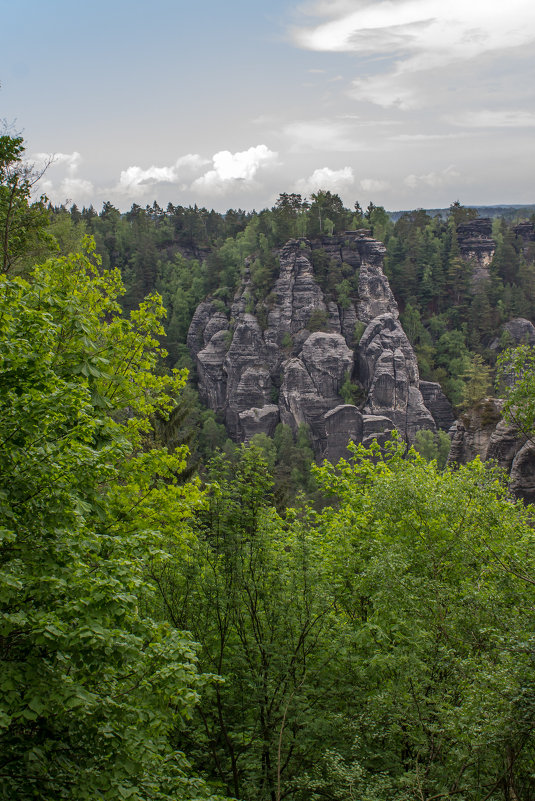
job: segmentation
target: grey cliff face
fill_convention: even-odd
[[[434,429],[445,422],[448,413],[438,386],[427,394],[428,406],[421,392],[416,357],[400,323],[398,309],[382,267],[385,245],[371,238],[367,229],[312,241],[291,239],[278,253],[280,272],[270,294],[255,307],[263,313],[264,329],[251,309],[252,284],[246,267],[241,287],[227,316],[210,299],[199,305],[190,327],[187,343],[196,362],[201,399],[224,418],[230,436],[236,441],[248,441],[257,433],[272,434],[279,421],[289,425],[295,433],[302,423],[309,426],[317,459],[326,458],[334,462],[347,455],[347,440],[369,443],[373,438],[386,439],[394,427],[410,442],[420,428]],[[358,273],[358,293],[342,306],[324,294],[314,274],[311,257],[314,249],[323,248],[330,260]],[[346,381],[359,382],[367,394],[362,408],[343,402],[340,390]],[[355,346],[356,326],[366,326],[359,343]],[[322,320],[321,330],[311,330],[312,320]]]
[[[387,416],[405,439],[409,442],[413,440],[418,430],[424,428],[435,430],[436,426],[430,411],[426,408],[419,386],[419,375],[415,354],[397,318],[389,313],[384,313],[372,320],[368,325],[359,343],[358,354],[361,380],[367,392],[367,402],[365,408],[366,414]]]
[[[484,461],[491,461],[509,475],[509,486],[513,495],[530,503],[535,503],[535,443],[529,440],[516,427],[508,425],[502,418],[503,401],[495,398],[486,398],[463,415],[457,422],[454,428],[448,463],[465,464],[477,457]]]
[[[448,431],[455,422],[455,417],[453,407],[445,395],[439,383],[435,382],[419,381],[419,388],[425,405],[430,412],[438,429]]]

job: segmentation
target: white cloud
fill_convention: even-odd
[[[247,150],[233,153],[227,150],[217,152],[212,158],[213,168],[193,181],[191,188],[202,192],[211,192],[222,193],[227,189],[238,184],[243,187],[252,184],[258,172],[267,166],[275,164],[278,154],[270,150],[266,145],[262,144],[257,146],[251,147]]]
[[[442,83],[448,79],[446,67],[490,55],[514,54],[518,48],[529,45],[535,41],[535,4],[530,0],[509,0],[508,4],[484,0],[449,0],[448,4],[439,0],[355,0],[355,2],[319,2],[305,8],[304,12],[319,18],[319,23],[294,29],[292,35],[294,42],[302,48],[327,52],[353,52],[369,60],[362,65],[361,76],[353,82],[353,93],[355,97],[385,106],[396,106],[406,109],[419,105],[419,76],[431,70],[440,70]]]
[[[390,186],[389,182],[380,179],[366,178],[362,178],[359,183],[362,190],[370,192],[376,192],[383,191],[389,188]]]
[[[89,198],[95,189],[92,182],[79,176],[78,172],[82,159],[81,155],[77,150],[70,153],[58,153],[54,154],[42,153],[33,154],[32,159],[38,165],[47,165],[43,180],[36,186],[38,193],[45,193],[52,202],[61,203],[69,202],[74,198],[83,201]]]
[[[86,179],[73,177],[66,177],[62,182],[60,186],[61,194],[68,198],[78,198],[81,196],[85,198],[89,197],[93,191],[94,187],[92,182]]]
[[[354,177],[352,168],[348,166],[336,170],[326,167],[316,169],[308,178],[298,180],[296,184],[296,190],[302,194],[308,194],[322,190],[328,190],[337,193],[342,192],[354,184]]]
[[[31,160],[38,163],[47,164],[59,167],[63,165],[67,167],[69,174],[75,174],[81,161],[81,154],[77,151],[69,154],[61,153],[56,153],[54,154],[41,152],[32,155]]]
[[[144,169],[138,166],[131,166],[121,172],[117,189],[128,195],[142,195],[148,188],[161,183],[178,183],[193,172],[197,171],[209,162],[197,154],[188,154],[181,157],[171,166],[154,166]]]
[[[433,187],[440,187],[458,183],[461,177],[461,173],[452,165],[439,172],[430,172],[426,174],[419,175],[411,174],[404,179],[404,182],[409,188],[414,189],[422,185]]]

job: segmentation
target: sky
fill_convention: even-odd
[[[0,117],[12,132],[23,133],[29,158],[38,166],[52,159],[37,188],[57,204],[101,207],[106,200],[125,211],[134,204],[199,205],[218,210],[271,208],[281,192],[298,192],[307,197],[320,189],[337,192],[348,206],[371,201],[390,210],[448,207],[455,199],[466,205],[535,203],[535,3],[531,0],[283,0],[150,0],[91,0],[0,0],[3,33],[0,51]]]

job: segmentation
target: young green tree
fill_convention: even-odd
[[[454,471],[440,471],[400,444],[368,450],[355,446],[353,462],[317,468],[317,478],[324,492],[331,492],[333,505],[322,512],[316,525],[332,570],[331,585],[338,618],[345,621],[346,681],[354,688],[344,707],[338,707],[340,725],[352,734],[320,754],[311,778],[312,798],[368,798],[374,801],[450,798],[530,798],[534,790],[532,767],[535,751],[533,732],[532,617],[535,571],[530,518],[521,505],[512,502],[498,476],[478,461]]]
[[[197,549],[184,565],[178,558],[162,565],[158,580],[168,614],[176,626],[189,628],[201,645],[200,662],[202,669],[221,675],[221,680],[209,686],[202,695],[197,718],[197,730],[184,732],[182,743],[199,768],[221,782],[224,790],[235,798],[268,801],[297,796],[321,746],[321,738],[328,735],[329,722],[317,713],[334,678],[329,674],[339,662],[339,653],[334,643],[333,620],[321,544],[306,522],[291,512],[284,522],[272,507],[272,483],[263,454],[266,443],[241,450],[235,462],[219,456],[209,465],[209,504],[199,515]]]
[[[522,345],[516,348],[503,351],[498,360],[497,371],[497,389],[500,395],[506,399],[503,411],[504,417],[512,424],[518,427],[525,435],[531,439],[535,438],[535,349],[527,345]]]
[[[49,220],[45,204],[47,199],[43,196],[39,201],[31,202],[31,191],[42,174],[23,161],[25,149],[23,138],[5,131],[0,137],[0,270],[5,273],[13,270],[26,257],[32,252],[36,252],[46,239],[46,230]],[[50,246],[52,240],[49,236],[48,241]]]
[[[462,395],[462,403],[463,407],[467,408],[477,403],[487,396],[491,390],[492,386],[490,368],[479,354],[476,354],[472,357],[470,365],[467,369],[461,376],[465,382]]]
[[[190,636],[150,617],[155,590],[146,577],[146,561],[165,559],[161,538],[165,532],[185,548],[183,533],[186,520],[200,500],[197,487],[178,482],[187,457],[184,447],[173,452],[155,446],[152,419],[169,414],[184,380],[184,375],[157,376],[154,370],[161,353],[156,337],[161,334],[162,306],[155,295],[125,319],[117,302],[123,288],[117,271],[105,272],[87,255],[50,260],[33,271],[30,281],[2,276],[0,294],[0,718],[0,797],[16,801],[30,798],[86,800],[197,798],[210,795],[203,783],[192,775],[185,756],[171,746],[170,734],[190,716],[201,681]]]

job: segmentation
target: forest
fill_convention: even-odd
[[[310,197],[282,193],[273,208],[257,212],[132,205],[131,210],[55,207],[31,194],[37,177],[25,161],[21,136],[0,135],[0,228],[2,260],[0,314],[0,798],[81,801],[283,801],[533,801],[535,794],[535,558],[532,508],[511,497],[504,474],[479,460],[449,467],[439,447],[410,447],[396,435],[385,445],[351,445],[349,459],[316,465],[306,432],[279,425],[274,434],[240,446],[229,439],[221,420],[199,402],[186,336],[196,305],[208,295],[226,309],[248,260],[253,289],[251,309],[260,309],[273,284],[277,249],[290,238],[323,237],[364,227],[386,245],[386,270],[423,377],[440,383],[457,411],[496,391],[505,398],[504,413],[531,439],[535,434],[535,356],[526,344],[513,351],[500,326],[515,316],[535,319],[535,246],[514,230],[526,217],[493,220],[495,248],[487,278],[476,285],[458,247],[457,228],[478,214],[454,201],[445,217],[416,209],[394,219],[380,206],[345,208],[338,196],[324,190]],[[325,294],[342,305],[356,293],[349,276],[317,253],[315,272]]]

